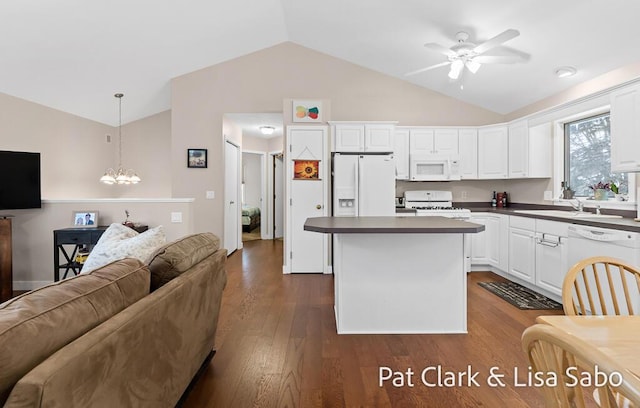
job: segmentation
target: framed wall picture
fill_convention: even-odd
[[[99,212],[95,210],[74,210],[72,213],[72,226],[76,228],[94,228],[98,226],[99,216]]]
[[[293,107],[292,116],[293,122],[322,122],[322,105],[320,101],[308,100],[293,100],[292,109]]]
[[[305,159],[303,160],[293,160],[294,166],[293,165],[294,170],[293,179],[296,180],[320,180],[319,175],[319,170],[320,160],[309,160]]]
[[[207,149],[188,149],[188,168],[207,168]]]

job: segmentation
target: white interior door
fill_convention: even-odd
[[[230,254],[238,248],[238,240],[240,236],[240,232],[241,224],[238,209],[240,183],[238,167],[239,167],[239,148],[226,140],[225,145],[225,190],[224,203],[225,207],[224,211],[224,246]]]
[[[273,229],[274,239],[284,237],[284,162],[282,154],[274,155],[274,189],[273,206],[274,212],[273,216],[274,222],[274,231]]]
[[[307,218],[328,215],[328,183],[327,128],[318,126],[292,126],[287,128],[287,142],[286,173],[288,194],[287,199],[289,203],[287,213],[287,233],[285,237],[285,272],[296,273],[322,273],[328,271],[328,238],[325,234],[303,230],[304,224]],[[294,163],[300,164],[307,163],[318,164],[318,178],[304,179],[294,178]]]

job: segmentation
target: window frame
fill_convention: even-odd
[[[553,121],[554,127],[554,165],[555,169],[554,174],[554,204],[567,206],[576,199],[562,199],[561,182],[566,180],[567,172],[566,166],[568,151],[567,145],[568,139],[565,135],[566,124],[573,122],[596,117],[609,113],[610,115],[610,104],[593,109],[581,111]],[[628,201],[618,201],[614,198],[609,198],[606,200],[599,201],[580,198],[585,207],[596,207],[618,209],[636,209],[636,178],[635,173],[627,173],[628,177]]]

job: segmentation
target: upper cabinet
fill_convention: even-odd
[[[458,138],[458,129],[446,128],[410,128],[410,154],[424,155],[425,154],[451,154],[456,155],[459,153]]]
[[[478,129],[478,179],[500,179],[508,177],[508,131],[507,126],[502,125],[500,126],[489,126]]]
[[[535,127],[529,128],[527,120],[523,120],[511,123],[508,127],[508,158],[509,178],[536,178],[551,177],[552,169],[552,137],[550,124],[543,124]]]
[[[394,140],[395,122],[329,122],[332,126],[333,136],[332,151],[341,152],[394,152]]]
[[[405,129],[397,128],[395,132],[394,141],[394,158],[396,162],[396,180],[409,180],[409,130]]]
[[[611,108],[610,112],[611,124],[611,167],[613,172],[640,172],[640,157],[638,153],[640,150],[640,84],[615,91],[611,95]]]
[[[478,133],[477,129],[471,128],[458,129],[458,133],[460,164],[460,171],[461,179],[478,179]]]
[[[508,173],[510,178],[520,178],[527,177],[529,156],[528,153],[528,141],[529,137],[528,128],[528,122],[525,120],[509,124],[508,129],[508,165],[509,171]]]

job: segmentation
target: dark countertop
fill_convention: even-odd
[[[471,206],[467,207],[473,212],[481,212],[494,213],[531,218],[542,219],[580,225],[636,232],[640,232],[640,222],[634,221],[634,218],[628,218],[629,215],[635,213],[635,211],[602,209],[602,214],[618,214],[626,218],[616,218],[588,219],[570,218],[515,212],[518,210],[547,210],[551,209],[556,210],[565,210],[571,213],[574,209],[567,207],[524,204],[514,204],[505,208],[492,208],[491,206],[481,207],[475,207]],[[585,211],[594,210],[586,207]]]
[[[304,230],[325,233],[382,233],[386,234],[399,233],[475,233],[483,231],[485,229],[484,225],[477,224],[465,221],[441,217],[430,217],[398,216],[396,217],[322,217],[308,218],[304,225]]]
[[[562,222],[572,224],[636,232],[640,232],[640,222],[634,221],[636,211],[632,210],[624,210],[602,209],[602,214],[613,214],[622,215],[623,218],[582,219],[576,218],[557,217],[537,214],[529,214],[517,212],[517,210],[565,210],[569,212],[574,210],[569,207],[546,205],[513,203],[508,207],[500,208],[496,207],[492,207],[487,203],[475,203],[455,202],[453,206],[467,208],[474,212],[494,213],[508,215]],[[412,213],[416,210],[396,208],[397,213]],[[595,212],[594,208],[585,208],[585,211]],[[419,218],[427,218],[425,217],[416,217]]]

